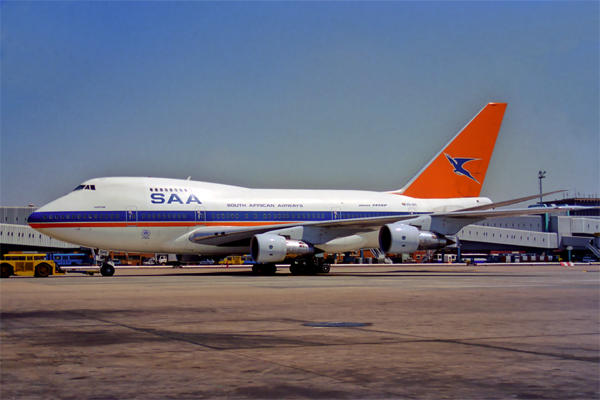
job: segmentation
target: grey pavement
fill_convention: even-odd
[[[306,398],[484,399],[599,399],[600,371],[600,269],[599,265],[555,266],[506,266],[472,267],[432,264],[359,267],[332,267],[332,274],[320,276],[292,276],[284,269],[274,276],[252,276],[247,268],[157,269],[121,269],[112,277],[72,275],[45,278],[13,277],[1,281],[1,399],[81,399]],[[366,324],[358,327],[312,327],[304,324],[318,322],[349,322]]]

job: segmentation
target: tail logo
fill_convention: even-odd
[[[468,162],[476,160],[480,160],[475,158],[452,158],[449,154],[444,153],[444,154],[454,169],[453,170],[454,173],[460,176],[465,176],[470,179],[480,184],[464,166]]]

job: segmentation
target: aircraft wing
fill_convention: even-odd
[[[288,228],[309,226],[324,229],[341,229],[346,230],[348,234],[360,232],[373,231],[388,223],[392,223],[407,219],[415,218],[416,215],[408,215],[407,216],[379,217],[335,220],[323,222],[300,222],[289,224],[263,225],[255,227],[206,227],[200,228],[192,232],[189,237],[190,241],[200,244],[223,246],[244,246],[247,240],[248,246],[250,240],[254,235]]]
[[[462,211],[466,211],[485,210],[508,206],[511,205],[541,197],[553,194],[568,191],[566,190],[559,190],[557,191],[549,192],[538,195],[534,195],[505,201],[482,205],[461,210]]]
[[[488,210],[470,209],[442,213],[420,214],[409,214],[402,216],[394,216],[348,219],[344,219],[321,222],[308,222],[288,224],[264,225],[256,227],[206,227],[200,228],[191,233],[189,238],[193,243],[222,246],[243,246],[249,243],[250,239],[255,235],[288,228],[307,226],[323,229],[340,229],[349,234],[378,230],[384,225],[404,221],[410,224],[410,220],[415,220],[425,216],[432,219],[432,226],[438,226],[442,225],[455,227],[460,227],[486,219],[494,218],[555,213],[588,208],[590,207],[545,207],[543,208],[527,208],[498,210],[494,209]],[[445,234],[455,234],[448,232],[437,232]]]

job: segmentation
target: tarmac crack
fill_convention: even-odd
[[[551,337],[589,336],[590,335],[600,335],[600,333],[595,332],[571,334],[549,335],[532,335],[520,336],[500,337],[482,338],[464,339],[460,340],[456,339],[444,339],[428,338],[416,335],[403,334],[399,333],[379,330],[375,330],[364,328],[353,328],[362,331],[383,333],[391,335],[395,335],[408,336],[416,338],[420,338],[419,340],[407,341],[401,343],[416,342],[432,342],[456,344],[467,346],[479,347],[484,348],[522,353],[556,358],[565,360],[574,361],[588,362],[596,364],[600,363],[600,356],[590,357],[586,357],[557,353],[539,352],[535,351],[519,349],[482,343],[468,343],[471,341],[480,341],[504,339],[534,338]]]
[[[96,317],[89,316],[79,312],[71,312],[82,317],[121,327],[130,330],[156,336],[169,340],[181,341],[192,345],[201,347],[216,351],[221,351],[257,361],[274,365],[278,367],[286,368],[320,377],[337,381],[341,383],[357,386],[369,390],[373,390],[395,396],[396,398],[401,399],[416,400],[417,398],[394,392],[380,388],[372,387],[368,385],[354,382],[298,367],[242,353],[233,349],[229,349],[220,347],[212,346],[187,339],[179,335],[175,335],[171,333],[148,328],[140,328]],[[363,345],[361,343],[352,345]],[[351,328],[343,328],[346,329],[353,329]]]
[[[530,350],[526,350],[518,349],[502,346],[498,346],[481,343],[467,343],[462,341],[454,340],[434,340],[437,342],[446,343],[450,343],[468,346],[486,348],[490,349],[507,351],[519,353],[530,354],[540,356],[552,357],[564,360],[586,362],[597,364],[600,362],[600,356],[592,357],[585,357],[566,354],[553,353],[539,352]]]

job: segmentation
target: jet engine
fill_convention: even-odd
[[[282,236],[270,234],[260,234],[252,237],[250,250],[253,260],[257,262],[279,262],[291,257],[306,256],[314,255],[314,246],[303,241],[288,239]]]
[[[413,226],[399,223],[385,225],[380,229],[379,236],[379,242],[381,250],[388,254],[412,253],[418,250],[429,250],[442,248],[450,244],[454,243],[443,236],[430,231],[421,231],[417,228]]]

